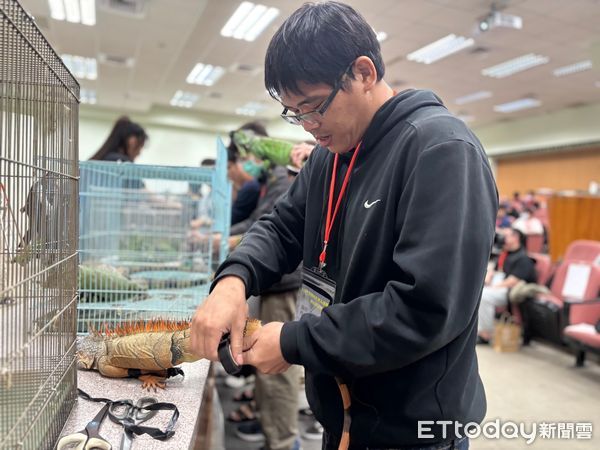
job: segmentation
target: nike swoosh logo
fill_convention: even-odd
[[[363,206],[367,209],[371,208],[372,206],[381,201],[381,199],[378,199],[370,203],[368,202],[370,201],[366,200]]]

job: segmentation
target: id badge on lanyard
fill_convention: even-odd
[[[303,284],[300,290],[296,305],[296,321],[305,314],[311,314],[319,317],[323,309],[332,304],[335,296],[336,289],[336,285],[334,281],[326,277],[325,274],[315,269],[309,269],[303,266]]]
[[[334,193],[336,182],[336,176],[338,164],[339,154],[335,155],[330,185],[325,226],[323,247],[319,257],[319,267],[314,269],[308,269],[303,266],[303,284],[296,305],[296,321],[305,314],[312,314],[319,317],[323,309],[332,304],[335,296],[336,288],[336,283],[327,277],[324,271],[326,264],[328,244],[335,219],[339,210],[341,203],[348,185],[349,179],[358,155],[362,142],[359,142],[356,147],[345,176],[334,208]]]

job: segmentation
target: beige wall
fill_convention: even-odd
[[[474,128],[475,132],[481,141],[490,157],[503,154],[585,143],[600,142],[600,104],[570,108],[546,114]]]
[[[563,152],[522,156],[505,157],[496,160],[496,181],[501,196],[511,196],[514,191],[524,192],[541,188],[548,188],[556,190],[580,190],[587,191],[591,181],[600,182],[600,147],[572,150],[567,150]]]

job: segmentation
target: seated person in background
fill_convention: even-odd
[[[511,202],[509,206],[509,209],[510,213],[516,213],[517,215],[521,213],[523,209],[523,202],[520,197],[520,193],[517,191],[513,193],[513,197]]]
[[[534,217],[534,211],[533,207],[531,208],[525,208],[518,218],[513,222],[512,227],[522,232],[523,234],[528,235],[538,234],[539,235],[544,234],[544,228],[542,222],[536,217]]]
[[[512,217],[507,214],[507,209],[505,205],[500,205],[497,213],[496,226],[497,229],[507,228],[511,226]]]
[[[522,280],[529,283],[534,283],[536,279],[535,263],[526,253],[526,236],[519,230],[512,228],[508,228],[503,231],[504,237],[503,251],[498,260],[495,271],[488,271],[480,302],[478,328],[478,343],[488,343],[492,336],[494,326],[495,308],[507,305],[509,290]]]

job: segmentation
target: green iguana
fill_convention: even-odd
[[[140,299],[146,297],[147,286],[145,286],[140,282],[131,280],[122,274],[116,269],[110,266],[95,266],[79,265],[78,280],[80,299],[81,302],[87,302],[94,301],[99,302],[106,301],[108,302],[121,300]]]
[[[180,321],[156,319],[149,321],[145,321],[120,325],[111,330],[106,327],[104,331],[93,331],[78,341],[76,356],[78,369],[89,370],[97,370],[101,375],[112,378],[134,377],[142,381],[142,389],[165,389],[165,380],[170,377],[183,374],[182,370],[176,366],[184,362],[192,362],[200,359],[191,352],[190,321]],[[244,335],[250,335],[260,328],[261,324],[258,319],[248,319],[244,331]]]
[[[240,151],[241,155],[245,157],[247,153],[251,153],[268,164],[280,165],[284,166],[290,163],[290,156],[293,148],[293,144],[289,142],[262,136],[259,136],[248,130],[238,130],[233,135],[233,142]]]

